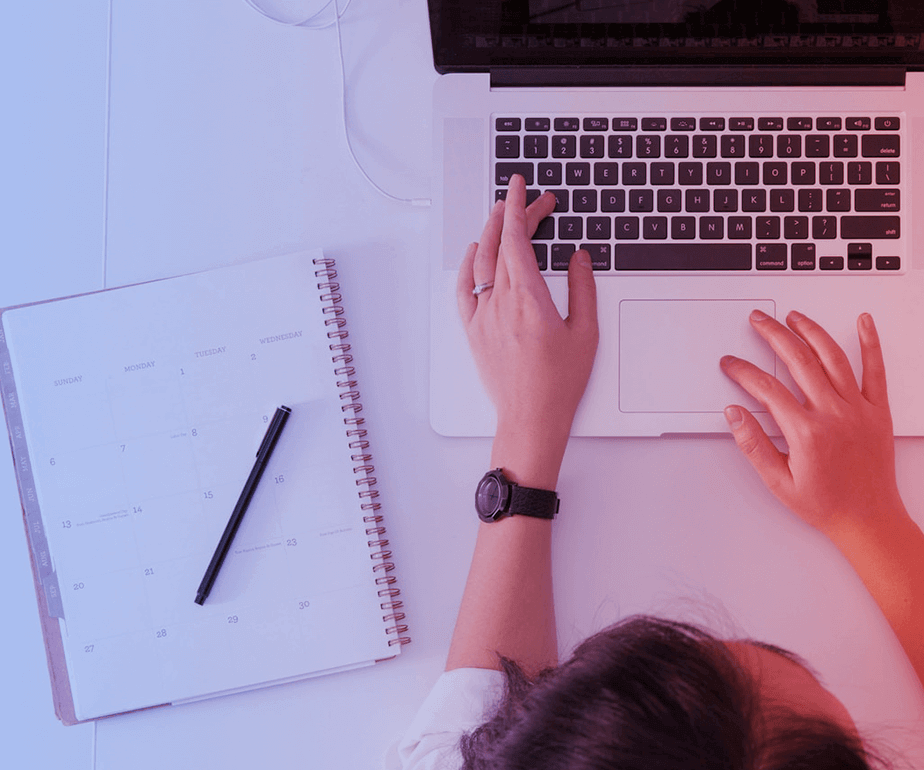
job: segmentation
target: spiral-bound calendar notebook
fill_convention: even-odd
[[[409,639],[384,524],[335,264],[315,251],[6,310],[0,318],[0,383],[33,567],[57,715],[69,724],[134,710],[198,699],[367,665],[395,656]],[[196,590],[231,513],[273,412],[282,403],[293,411],[205,605],[194,603]]]

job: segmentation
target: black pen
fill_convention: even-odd
[[[198,589],[195,600],[197,604],[202,605],[209,594],[216,578],[259,482],[291,411],[288,406],[280,406],[276,411],[256,455],[256,461],[245,484],[226,527]]]

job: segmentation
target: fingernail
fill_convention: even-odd
[[[589,253],[584,250],[579,250],[574,253],[573,258],[577,260],[579,265],[586,267],[592,267],[591,259]]]
[[[731,355],[724,355],[720,360],[720,366],[724,367],[728,366],[738,359]]]
[[[769,319],[768,315],[762,311],[758,309],[754,309],[750,315],[751,320],[758,322],[761,322]]]
[[[794,322],[798,322],[804,319],[806,317],[798,311],[792,310],[789,315],[789,319]]]
[[[737,407],[733,406],[725,407],[724,414],[726,419],[731,429],[735,430],[742,425],[744,419],[741,410]]]
[[[870,332],[874,332],[874,323],[872,317],[869,313],[863,313],[860,317],[862,325],[865,331]]]

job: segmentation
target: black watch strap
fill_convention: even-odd
[[[512,487],[508,514],[524,515],[546,519],[553,519],[559,509],[560,502],[557,494],[553,491],[524,487],[511,483]]]

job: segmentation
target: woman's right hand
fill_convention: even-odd
[[[832,538],[858,527],[874,526],[878,517],[906,515],[896,484],[892,424],[887,395],[885,369],[879,339],[872,318],[865,313],[857,320],[862,362],[862,382],[859,386],[845,353],[820,325],[797,312],[789,313],[786,326],[756,310],[750,319],[753,328],[767,341],[787,367],[806,398],[802,404],[780,381],[750,363],[727,355],[721,361],[722,370],[767,409],[778,424],[788,445],[789,454],[778,451],[752,414],[740,405],[726,407],[726,416],[738,446],[773,494],[807,523]]]

